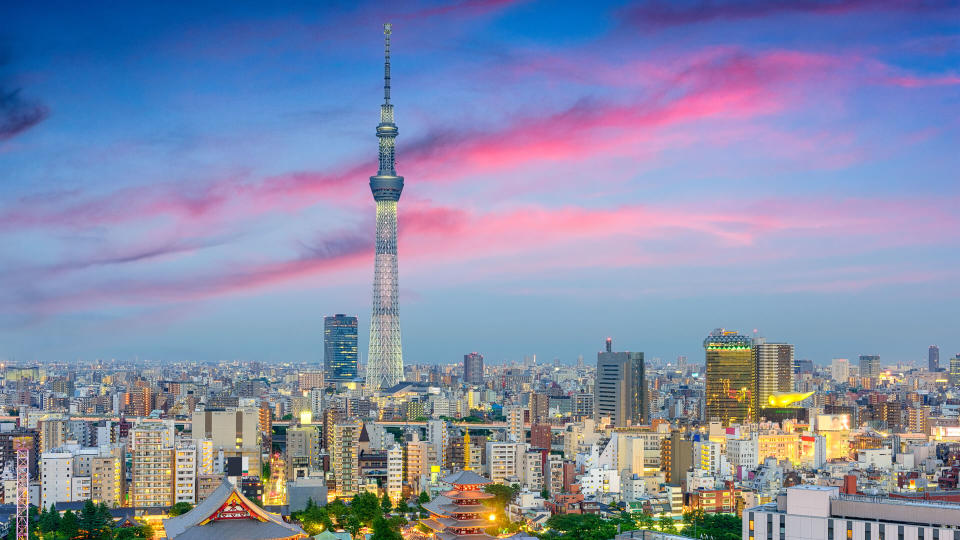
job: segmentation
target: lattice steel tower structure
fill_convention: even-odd
[[[397,206],[403,187],[403,177],[395,175],[395,139],[399,131],[394,121],[393,106],[390,102],[390,49],[391,23],[384,24],[385,45],[384,86],[384,102],[381,106],[380,121],[377,127],[377,136],[379,140],[379,169],[377,175],[370,177],[370,186],[376,205],[376,248],[373,289],[373,299],[366,380],[367,389],[377,390],[395,385],[401,381],[403,374],[403,367],[398,300],[397,227]]]
[[[17,437],[12,440],[16,455],[16,540],[28,540],[29,517],[29,451],[33,444],[33,439],[29,437]]]

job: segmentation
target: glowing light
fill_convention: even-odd
[[[496,520],[496,516],[494,514],[490,514],[489,519],[490,521],[494,521]]]
[[[786,407],[794,403],[800,402],[814,394],[814,391],[804,393],[798,392],[777,392],[773,393],[768,397],[769,405],[773,407]]]

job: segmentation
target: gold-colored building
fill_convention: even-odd
[[[747,422],[755,417],[755,399],[756,385],[753,348],[752,339],[732,331],[716,329],[704,341],[706,360],[706,421],[719,420],[725,425]]]

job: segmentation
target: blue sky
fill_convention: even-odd
[[[2,8],[0,36],[0,336],[0,358],[24,362],[100,358],[182,360],[320,361],[323,315],[342,312],[359,315],[364,352],[372,276],[373,203],[366,180],[375,171],[377,118],[382,86],[382,21],[393,21],[394,99],[399,127],[398,170],[407,180],[399,211],[402,314],[406,362],[451,362],[476,349],[494,363],[530,355],[573,362],[580,353],[590,361],[608,334],[621,349],[644,350],[649,357],[702,359],[701,339],[715,326],[734,328],[797,344],[797,355],[820,362],[874,352],[889,362],[923,360],[930,343],[940,344],[944,358],[960,351],[955,312],[958,296],[958,145],[960,82],[960,9],[957,2],[891,2],[883,0],[602,3],[470,0],[450,3],[397,3],[132,5],[52,3]]]

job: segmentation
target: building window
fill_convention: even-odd
[[[871,523],[868,522],[864,524],[865,526],[865,534],[864,536],[865,540],[872,540],[871,531]]]
[[[828,523],[827,540],[834,540],[834,520],[830,519],[828,519]]]
[[[846,525],[846,536],[847,540],[852,540],[853,536],[853,532],[852,530],[853,526],[852,521],[847,520]]]

